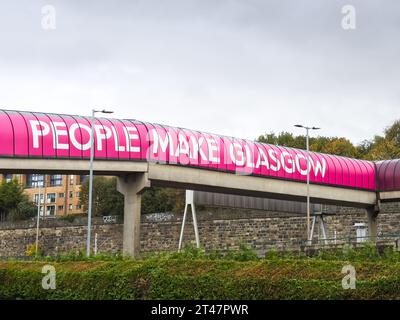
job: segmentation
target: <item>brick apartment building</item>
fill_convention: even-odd
[[[70,214],[79,214],[84,213],[79,203],[80,195],[80,188],[82,183],[87,176],[73,175],[66,175],[22,174],[0,174],[0,184],[2,180],[10,181],[15,178],[20,184],[24,186],[26,193],[33,202],[37,203],[40,192],[42,206],[40,207],[41,215],[46,217],[59,216]]]

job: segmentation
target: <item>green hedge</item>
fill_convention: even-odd
[[[314,259],[277,259],[250,261],[218,260],[189,260],[173,258],[151,258],[144,260],[95,261],[39,262],[0,262],[0,299],[7,299],[400,299],[400,263],[385,261],[376,262],[348,261],[330,261]],[[56,279],[57,289],[44,290],[41,286],[43,275],[40,270],[44,264],[52,264],[57,271]],[[340,284],[344,276],[341,272],[343,266],[350,263],[356,268],[356,290],[344,290]]]

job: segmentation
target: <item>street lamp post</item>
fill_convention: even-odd
[[[307,166],[307,241],[310,241],[310,165],[309,144],[309,130],[317,130],[321,128],[315,127],[309,127],[297,124],[295,127],[303,128],[306,129],[306,142],[307,160],[306,158]]]
[[[37,218],[36,233],[35,252],[35,256],[39,255],[38,254],[38,250],[39,232],[39,223],[40,217],[41,199],[41,186],[39,182],[39,175],[37,175],[36,178],[36,185],[39,190],[38,191],[38,201]],[[45,182],[46,174],[45,176],[44,174],[43,181],[43,185]],[[44,211],[44,207],[45,203],[43,203],[43,213]]]
[[[88,212],[87,241],[86,254],[88,258],[90,255],[91,229],[92,204],[93,178],[93,169],[94,147],[94,128],[95,114],[98,113],[110,114],[114,112],[113,111],[103,110],[98,110],[92,109],[91,124],[90,148],[90,162],[89,169],[90,173],[89,180],[89,195]]]

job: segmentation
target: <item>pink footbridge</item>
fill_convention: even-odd
[[[128,119],[96,118],[94,122],[94,159],[129,161],[144,161],[227,172],[240,174],[302,182],[307,182],[307,158],[310,164],[310,183],[346,188],[375,191],[400,191],[400,160],[392,160],[373,162],[313,152],[308,153],[304,150],[279,146],[180,128]],[[4,110],[0,110],[0,157],[7,158],[73,159],[89,159],[91,140],[91,118],[81,116]]]

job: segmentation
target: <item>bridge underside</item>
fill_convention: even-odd
[[[140,213],[141,193],[150,186],[160,186],[226,193],[286,200],[304,201],[308,186],[304,183],[259,177],[171,165],[141,162],[102,160],[95,160],[94,169],[96,175],[110,175],[118,177],[118,190],[125,196],[124,219],[124,254],[137,255],[139,251],[140,235],[139,229],[140,223]],[[377,203],[377,193],[372,191],[350,189],[321,185],[310,184],[310,196],[312,202],[366,208],[370,223],[370,230],[376,230],[376,211],[374,207]],[[14,173],[42,173],[84,174],[88,174],[88,160],[83,160],[41,159],[0,158],[0,171]],[[400,194],[383,194],[382,201],[393,201],[400,198]]]
[[[307,184],[285,180],[237,174],[171,165],[143,162],[96,160],[93,165],[95,174],[100,175],[124,176],[137,173],[147,173],[147,178],[152,186],[160,186],[235,194],[285,200],[304,201],[307,189]],[[20,173],[71,174],[88,174],[88,160],[80,160],[44,159],[0,158],[0,172]],[[358,190],[311,184],[310,189],[311,202],[333,204],[365,208],[376,203],[376,193],[372,191]],[[389,193],[386,198],[394,198]]]

